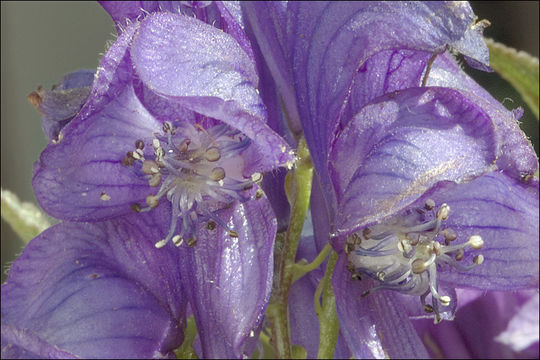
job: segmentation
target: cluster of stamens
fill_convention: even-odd
[[[238,233],[230,228],[214,212],[231,205],[234,201],[247,201],[246,191],[252,188],[254,183],[261,180],[260,174],[255,174],[246,179],[242,174],[244,163],[241,154],[250,144],[250,140],[237,131],[224,124],[217,125],[206,129],[199,125],[183,124],[179,128],[168,122],[164,122],[162,134],[155,134],[152,142],[153,156],[144,153],[145,143],[141,140],[135,141],[135,150],[128,152],[121,162],[126,166],[136,166],[137,173],[147,179],[149,187],[160,187],[156,194],[151,194],[146,197],[146,208],[137,203],[131,205],[132,210],[139,212],[149,211],[157,206],[164,196],[172,205],[170,229],[166,237],[155,244],[156,248],[161,248],[171,240],[177,246],[183,245],[185,239],[189,247],[196,244],[196,226],[201,221],[208,221],[207,229],[214,229],[216,223],[226,229],[231,237],[238,237]],[[182,223],[180,230],[176,232],[178,220]]]
[[[475,256],[471,265],[464,265],[460,263],[464,257],[466,247],[480,250],[483,246],[483,239],[478,235],[470,236],[467,242],[455,245],[456,233],[452,228],[442,228],[443,221],[448,219],[450,212],[450,207],[446,204],[442,204],[435,213],[435,202],[429,198],[425,203],[424,208],[419,208],[391,219],[383,224],[378,224],[364,229],[349,236],[344,249],[348,255],[348,262],[347,267],[354,279],[360,279],[362,273],[381,282],[380,284],[365,292],[362,296],[367,296],[373,291],[381,289],[390,289],[413,295],[419,296],[425,311],[430,313],[435,311],[435,323],[439,322],[441,318],[438,305],[448,306],[451,302],[450,296],[439,294],[437,275],[437,266],[447,265],[460,270],[469,270],[482,263],[484,259],[482,255]],[[432,305],[426,304],[426,298],[430,294],[432,298]],[[444,238],[444,243],[437,241],[437,237]]]

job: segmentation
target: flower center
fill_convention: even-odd
[[[430,313],[435,312],[435,323],[441,320],[438,305],[448,306],[452,300],[449,296],[440,294],[438,290],[437,271],[437,266],[446,265],[461,270],[469,270],[482,263],[484,259],[482,255],[475,256],[472,265],[464,265],[460,263],[464,256],[464,248],[482,249],[483,245],[483,239],[477,235],[470,236],[467,242],[460,244],[452,244],[458,236],[452,228],[442,228],[443,221],[447,220],[450,214],[450,207],[443,203],[435,213],[435,201],[427,199],[425,206],[395,217],[384,223],[365,228],[361,231],[353,234],[348,237],[345,247],[348,258],[347,268],[351,271],[353,278],[359,278],[360,274],[364,274],[379,281],[380,284],[365,292],[363,296],[380,289],[389,289],[399,291],[407,294],[419,296],[425,311]],[[426,298],[430,293],[432,297],[432,305],[426,304]],[[436,237],[444,237],[444,243],[437,241]]]
[[[231,237],[238,237],[238,233],[227,226],[214,212],[228,206],[233,202],[247,200],[246,191],[253,187],[253,183],[259,181],[261,176],[257,173],[248,178],[243,177],[244,161],[241,154],[250,144],[250,139],[242,135],[239,131],[222,124],[206,129],[199,125],[184,124],[180,127],[176,127],[165,121],[162,134],[155,134],[152,142],[153,156],[144,156],[145,143],[138,139],[135,144],[136,150],[128,153],[121,161],[126,166],[136,165],[136,172],[147,179],[150,187],[160,187],[156,195],[148,195],[146,199],[147,208],[136,203],[131,206],[134,211],[139,212],[149,211],[157,206],[160,200],[165,196],[172,206],[171,223],[167,237],[154,244],[159,249],[171,240],[179,247],[185,240],[190,247],[196,244],[195,231],[198,222],[209,220],[208,227],[213,229],[217,223],[227,230]],[[177,223],[180,218],[182,222],[181,230],[177,233]]]

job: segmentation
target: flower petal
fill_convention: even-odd
[[[367,278],[360,281],[351,280],[349,272],[345,269],[346,257],[343,253],[339,259],[335,269],[332,283],[336,298],[336,304],[341,331],[354,358],[427,358],[427,352],[419,337],[417,336],[406,311],[402,309],[400,302],[393,292],[387,291],[376,292],[366,297],[361,297],[361,294],[372,286],[373,282]]]
[[[164,356],[181,344],[185,322],[186,299],[182,297],[180,272],[176,271],[179,253],[173,248],[156,250],[154,246],[154,241],[162,235],[156,230],[158,223],[148,214],[140,214],[134,223],[129,219],[95,224],[77,223],[62,223],[51,228],[32,240],[12,266],[7,281],[2,286],[2,333],[6,324],[12,336],[6,338],[15,345],[36,354],[36,345],[40,356],[50,356],[42,352],[56,348],[82,357],[121,358]],[[10,345],[2,343],[2,349]]]
[[[366,224],[379,221],[384,217],[395,213],[418,198],[436,182],[444,180],[463,181],[491,170],[498,153],[493,125],[486,115],[465,97],[455,91],[442,88],[412,88],[399,92],[390,94],[364,107],[340,134],[332,151],[331,160],[335,186],[340,203],[336,220],[337,232],[349,232]]]
[[[442,52],[448,46],[458,46],[462,52],[471,43],[460,41],[467,34],[468,38],[481,37],[479,32],[470,33],[470,26],[475,22],[475,17],[468,3],[412,2],[293,2],[288,4],[289,22],[293,36],[292,52],[293,80],[296,87],[298,109],[306,138],[316,169],[322,173],[323,186],[327,192],[331,188],[326,186],[328,176],[325,172],[329,145],[333,138],[337,125],[341,118],[348,120],[344,111],[352,97],[352,89],[357,86],[364,87],[366,83],[357,80],[357,74],[362,73],[365,62],[375,54],[387,50],[411,50],[427,52]],[[483,51],[467,48],[467,55],[479,55],[478,61],[483,62],[488,61]],[[409,75],[413,80],[417,79],[418,70]],[[416,62],[423,69],[424,60]]]
[[[292,66],[290,60],[290,53],[287,29],[287,5],[281,2],[264,1],[266,2],[242,2],[242,6],[244,10],[252,32],[260,48],[265,61],[276,83],[280,99],[286,110],[291,128],[294,133],[301,133],[301,126],[295,99],[292,77]]]
[[[443,272],[439,279],[441,284],[451,286],[471,287],[490,290],[510,290],[537,287],[539,279],[538,270],[539,266],[538,187],[537,181],[527,185],[521,183],[500,172],[495,172],[481,177],[465,184],[440,183],[411,207],[418,207],[428,196],[438,204],[446,203],[450,206],[451,212],[445,226],[453,229],[458,236],[456,243],[465,242],[471,235],[480,235],[485,243],[481,250],[466,250],[462,263],[471,264],[473,256],[480,254],[484,255],[484,263],[468,271],[460,271],[453,269]]]
[[[44,151],[34,169],[33,185],[40,205],[52,216],[73,221],[95,221],[130,213],[130,203],[143,202],[150,191],[147,181],[136,175],[132,168],[123,166],[121,162],[126,153],[135,149],[135,139],[141,139],[151,147],[152,133],[160,128],[161,124],[151,116],[139,101],[131,86],[126,86],[122,92],[99,111],[84,119],[75,119],[64,130],[64,139],[56,144],[50,144]]]
[[[263,197],[243,204],[235,203],[231,207],[215,214],[232,229],[238,232],[238,237],[231,237],[228,231],[219,226],[212,228],[200,225],[197,234],[197,245],[183,252],[181,264],[184,284],[196,321],[203,350],[202,357],[229,357],[236,358],[252,355],[247,343],[250,338],[255,336],[262,321],[265,309],[268,303],[272,284],[273,262],[273,248],[276,231],[276,222],[268,201]]]
[[[509,346],[516,352],[523,351],[533,344],[539,342],[539,295],[537,292],[528,300],[510,321],[506,329],[496,337],[496,341]]]
[[[513,112],[508,111],[502,104],[492,97],[489,93],[463,72],[457,63],[448,52],[437,57],[434,63],[427,82],[428,86],[439,86],[457,89],[489,115],[496,126],[498,140],[501,144],[501,153],[497,160],[497,166],[507,174],[517,179],[533,175],[538,168],[538,159],[530,141],[519,127],[519,117]]]
[[[131,50],[132,59],[137,72],[142,81],[153,91],[203,115],[220,120],[240,130],[252,140],[258,151],[256,167],[245,171],[263,171],[290,164],[294,157],[285,141],[269,128],[265,122],[265,108],[256,90],[258,78],[252,61],[233,38],[219,30],[192,18],[178,15],[161,13],[146,18],[142,23]]]
[[[464,306],[459,307],[454,321],[445,321],[436,325],[430,320],[417,320],[413,321],[416,330],[425,343],[431,354],[435,358],[482,358],[486,359],[497,358],[518,359],[538,357],[538,347],[532,352],[525,351],[520,353],[513,352],[512,349],[497,342],[495,338],[498,333],[505,329],[510,319],[514,316],[521,306],[535,291],[523,292],[483,292],[473,301]],[[539,309],[536,307],[536,315]]]

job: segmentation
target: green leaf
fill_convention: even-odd
[[[517,90],[534,113],[537,119],[539,118],[539,60],[536,58],[522,51],[517,51],[500,43],[495,42],[491,39],[485,39],[490,51],[490,66],[513,86]]]
[[[28,242],[50,226],[50,225],[41,210],[31,203],[27,202],[21,202],[15,194],[7,190],[1,189],[1,216],[13,229],[22,240],[26,243]]]

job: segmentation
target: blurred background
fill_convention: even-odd
[[[36,203],[31,184],[33,163],[39,159],[39,155],[47,143],[41,129],[41,119],[39,114],[25,97],[40,85],[47,89],[59,82],[63,74],[79,69],[96,67],[108,41],[114,40],[115,29],[108,15],[97,3],[91,2],[1,2],[1,187],[16,193],[21,200]],[[496,2],[472,1],[471,5],[480,19],[488,19],[493,25],[485,30],[485,35],[514,48],[525,51],[537,57],[539,49],[539,2],[516,1]],[[524,107],[526,113],[522,119],[522,127],[534,142],[538,154],[538,122],[516,92],[496,74],[487,74],[471,69],[470,74],[509,108]],[[22,249],[23,244],[3,220],[1,226],[1,243],[2,283],[5,279],[5,270]]]

